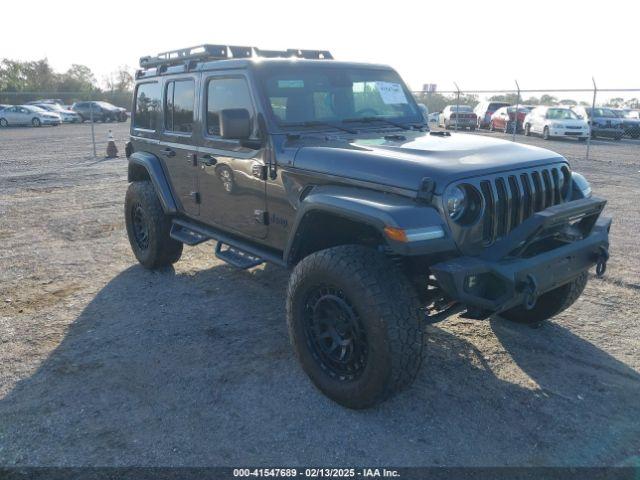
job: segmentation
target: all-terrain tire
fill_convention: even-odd
[[[169,234],[171,226],[170,218],[164,213],[151,181],[137,181],[130,184],[125,197],[125,220],[128,237],[134,254],[140,263],[148,269],[154,269],[170,265],[178,261],[182,255],[183,244],[171,238]]]
[[[558,314],[568,308],[578,299],[585,289],[588,279],[588,272],[585,271],[572,281],[540,296],[532,310],[528,310],[522,306],[515,307],[500,314],[503,318],[511,321],[528,324],[535,324],[548,319]]]
[[[346,245],[331,248],[314,253],[305,258],[295,267],[289,280],[286,310],[290,339],[302,367],[317,388],[334,401],[346,407],[356,409],[368,408],[388,398],[413,382],[422,363],[423,332],[420,320],[420,306],[416,292],[408,280],[386,256],[372,249],[355,245]],[[357,373],[338,371],[322,351],[321,340],[314,334],[320,321],[315,318],[319,303],[325,298],[342,299],[358,323],[361,335],[358,345],[354,339],[351,352],[367,352],[358,358]],[[343,318],[334,313],[335,318]]]

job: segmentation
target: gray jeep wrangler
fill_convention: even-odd
[[[608,257],[608,236],[611,220],[600,216],[606,201],[593,197],[587,180],[570,170],[565,158],[551,151],[475,135],[430,132],[418,105],[396,71],[386,66],[333,61],[330,52],[306,50],[269,51],[250,47],[206,45],[141,58],[136,78],[130,141],[127,145],[129,187],[125,199],[126,227],[133,252],[142,265],[153,270],[179,261],[184,246],[216,239],[215,256],[243,270],[268,262],[292,269],[286,299],[286,312],[291,341],[302,367],[317,387],[333,400],[349,408],[367,408],[408,386],[415,379],[422,360],[424,326],[458,313],[476,320],[494,315],[515,322],[538,323],[568,308],[583,293],[591,266],[603,275]]]

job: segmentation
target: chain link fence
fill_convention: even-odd
[[[435,130],[441,129],[472,131],[476,134],[491,135],[517,142],[541,144],[540,139],[549,140],[548,148],[577,159],[637,158],[640,153],[640,89],[612,89],[598,88],[594,81],[591,89],[520,89],[517,81],[512,89],[473,90],[460,88],[454,83],[455,89],[445,90],[427,89],[413,92],[416,100],[427,107],[430,127]],[[94,101],[104,101],[130,110],[132,93],[117,91],[50,92],[0,92],[0,105],[20,105],[39,100],[54,101],[67,106],[77,102]],[[92,123],[87,132],[91,135],[95,153],[95,134]],[[582,123],[583,129],[575,128]]]

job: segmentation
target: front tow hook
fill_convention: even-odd
[[[607,262],[609,258],[609,253],[607,249],[603,246],[601,246],[598,251],[596,255],[596,278],[602,278],[606,270],[607,266]]]
[[[538,286],[537,282],[535,278],[532,274],[527,274],[524,281],[520,282],[518,290],[524,294],[523,305],[526,310],[530,310],[534,308],[536,304],[538,296]]]

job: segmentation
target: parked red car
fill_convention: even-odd
[[[499,108],[510,105],[509,103],[496,101],[482,101],[474,108],[474,112],[477,117],[477,128],[489,128],[490,124],[491,117]]]
[[[516,121],[516,106],[504,106],[506,107],[499,108],[491,117],[489,128],[492,131],[497,130],[501,130],[505,133],[513,133],[514,126],[517,133],[523,130],[524,117],[531,111],[530,108],[523,106],[518,106],[517,119]]]

